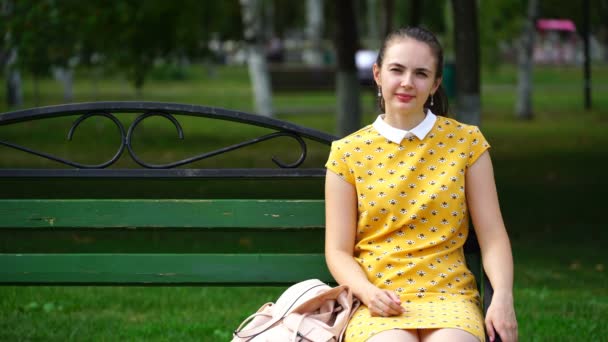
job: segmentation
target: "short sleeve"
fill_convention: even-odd
[[[350,156],[349,152],[345,150],[344,143],[340,140],[333,142],[331,146],[330,152],[327,163],[325,165],[326,168],[331,171],[338,175],[346,181],[352,184],[356,184],[355,183],[354,177],[352,169],[348,164],[348,160]]]
[[[484,152],[490,148],[489,144],[477,126],[469,126],[468,128],[470,148],[469,151],[469,156],[467,164],[467,168],[474,164],[477,160]]]

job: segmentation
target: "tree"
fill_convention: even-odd
[[[147,76],[157,60],[172,60],[188,57],[192,58],[200,56],[207,52],[207,46],[200,43],[207,40],[210,34],[203,29],[205,24],[203,19],[210,16],[214,7],[207,7],[209,3],[190,0],[186,0],[178,2],[155,0],[157,1],[145,1],[113,2],[108,5],[102,1],[93,1],[88,3],[96,13],[91,33],[98,37],[90,37],[95,44],[90,51],[100,53],[106,57],[106,61],[125,74],[140,94]]]
[[[78,31],[74,32],[73,28],[78,26],[73,12],[64,11],[62,6],[66,6],[67,2],[57,2],[49,0],[39,1],[15,1],[12,5],[12,14],[8,19],[8,31],[9,35],[8,50],[13,52],[16,59],[15,68],[30,72],[34,78],[35,100],[37,104],[39,98],[38,79],[48,74],[52,66],[61,67],[67,66],[69,58],[75,55],[76,43],[78,39]],[[14,77],[15,70],[12,71]]]
[[[1,65],[0,71],[4,72],[6,80],[6,98],[8,107],[19,107],[22,103],[22,97],[21,76],[19,70],[16,66],[17,58],[17,52],[16,48],[10,46],[11,35],[8,24],[13,14],[13,5],[12,1],[6,0],[0,1],[0,67]]]
[[[264,31],[262,17],[263,9],[262,7],[263,3],[259,0],[240,0],[242,11],[242,17],[244,32],[244,37],[247,44],[248,68],[254,95],[255,104],[257,113],[264,116],[273,116],[272,95],[269,75],[264,48],[265,39],[264,38]]]
[[[409,21],[409,25],[414,26],[418,26],[421,24],[422,10],[422,6],[423,4],[421,0],[410,0],[410,8]]]
[[[394,18],[392,26],[394,27],[411,26],[421,26],[431,30],[436,34],[440,34],[445,31],[445,10],[446,4],[450,4],[448,0],[438,0],[428,1],[418,0],[398,1],[390,0],[394,2],[393,17]]]
[[[603,20],[597,25],[599,26],[598,33],[598,38],[604,47],[608,47],[608,21]],[[608,0],[599,1],[597,12],[601,14],[604,19],[608,16]],[[605,48],[603,55],[603,61],[608,63],[608,52]]]
[[[206,43],[214,29],[235,36],[234,31],[241,28],[240,23],[235,24],[221,19],[227,15],[236,13],[232,2],[207,2],[194,0],[170,1],[159,0],[110,2],[99,0],[82,1],[72,0],[13,0],[14,14],[10,18],[8,29],[11,34],[9,46],[17,49],[19,67],[33,75],[35,79],[48,73],[53,67],[68,70],[74,60],[87,65],[96,57],[103,60],[105,67],[124,73],[140,94],[146,77],[156,62],[198,58],[209,52]]]
[[[526,20],[526,1],[522,0],[504,0],[496,2],[481,1],[479,4],[479,19],[481,52],[483,65],[487,67],[491,70],[495,70],[501,64],[501,54],[500,45],[512,46],[516,37],[521,37]]]
[[[323,53],[321,47],[322,36],[324,23],[323,8],[323,0],[307,0],[306,3],[307,7],[306,12],[307,23],[306,28],[306,34],[308,41],[308,47],[304,53],[303,59],[305,63],[309,65],[318,66],[323,64]]]
[[[336,0],[334,3],[334,11],[336,18],[336,22],[334,42],[336,48],[337,58],[336,87],[338,105],[337,126],[337,135],[344,136],[358,129],[361,124],[361,113],[360,92],[355,61],[355,56],[359,43],[359,39],[354,4],[352,0]]]
[[[378,0],[367,0],[366,3],[365,10],[366,34],[360,34],[368,39],[366,39],[367,42],[366,47],[369,49],[379,49],[379,47],[381,40],[379,28],[378,6]]]
[[[6,79],[6,98],[8,107],[17,107],[21,106],[23,102],[22,89],[21,75],[18,68],[15,67],[17,59],[17,53],[16,49],[13,49],[7,53],[8,55],[5,69]]]
[[[481,112],[480,93],[480,59],[479,36],[476,0],[452,0],[454,20],[454,41],[456,72],[456,81],[457,91],[456,102],[457,112],[456,116],[458,120],[465,123],[479,125]]]
[[[533,59],[533,51],[535,40],[535,21],[537,17],[538,9],[538,0],[528,0],[527,19],[522,34],[518,48],[518,82],[516,104],[516,114],[519,119],[532,119],[533,115],[532,106],[532,81]]]
[[[381,13],[382,11],[382,24],[381,31],[382,39],[388,35],[393,29],[393,18],[395,6],[394,0],[381,0],[382,2]]]

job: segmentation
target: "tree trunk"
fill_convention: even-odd
[[[304,53],[303,57],[305,64],[313,66],[319,66],[323,64],[323,54],[321,44],[322,35],[324,23],[323,20],[323,0],[307,0],[307,11],[306,9],[307,23],[306,32],[309,46]]]
[[[584,54],[583,71],[584,85],[583,89],[584,95],[584,107],[587,111],[591,110],[592,105],[591,90],[591,67],[590,44],[590,5],[589,0],[584,0],[582,5],[583,7],[583,23],[581,32],[582,36],[583,44],[583,56]]]
[[[608,22],[605,20],[599,20],[596,24],[595,34],[600,44],[601,50],[601,60],[604,62],[608,62]],[[596,11],[600,18],[606,18],[608,15],[608,0],[598,0],[594,5],[594,10]]]
[[[366,48],[373,49],[379,49],[381,40],[378,27],[379,27],[378,20],[378,12],[377,8],[378,0],[367,0],[366,8],[367,26],[367,39],[370,44]]]
[[[353,0],[335,0],[336,26],[335,44],[337,52],[337,63],[336,86],[337,99],[338,103],[337,132],[338,136],[344,136],[359,129],[361,125],[361,114],[360,91],[357,76],[357,71],[355,61],[355,55],[358,45],[358,33]]]
[[[20,71],[14,68],[9,69],[6,81],[7,89],[7,104],[9,108],[14,107],[20,107],[23,102],[21,80]]]
[[[64,100],[67,102],[72,102],[73,100],[73,69],[70,68],[65,70],[64,79]]]
[[[56,80],[60,82],[63,86],[64,92],[64,102],[71,102],[73,99],[73,69],[69,68],[58,67],[53,70],[54,76]]]
[[[519,119],[524,119],[529,120],[533,118],[532,101],[532,85],[533,57],[533,49],[535,41],[535,27],[534,23],[538,12],[538,0],[529,0],[527,14],[527,19],[524,25],[523,33],[518,46],[518,82],[516,104],[516,114]]]
[[[605,19],[598,22],[598,30],[597,37],[603,50],[602,59],[603,62],[608,62],[608,23]],[[601,16],[605,18],[608,14],[608,0],[601,1],[601,3],[599,12]]]
[[[381,20],[382,28],[381,32],[382,34],[382,40],[393,30],[393,22],[394,8],[395,8],[394,4],[394,0],[382,0],[382,22]]]
[[[261,11],[263,14],[261,21],[261,25],[263,34],[262,37],[264,43],[268,41],[276,36],[274,24],[275,12],[274,1],[269,1],[261,0],[260,4],[257,6],[261,6]]]
[[[421,22],[422,10],[422,1],[420,0],[411,0],[410,3],[410,21],[409,25],[414,26],[419,26]]]
[[[262,2],[258,0],[240,0],[242,11],[242,16],[244,31],[244,37],[247,44],[248,66],[251,83],[254,95],[255,107],[256,112],[262,116],[273,117],[272,95],[269,72],[264,49],[264,33],[262,19],[263,15]]]
[[[480,85],[480,56],[477,5],[476,0],[452,0],[454,20],[454,38],[456,73],[456,85],[457,89],[456,104],[457,109],[456,116],[457,120],[469,124],[479,125],[481,120]]]
[[[22,91],[22,85],[20,73],[16,66],[17,53],[15,49],[12,49],[7,59],[6,66],[7,64],[6,70],[7,74],[6,83],[7,97],[6,97],[8,108],[21,106],[23,102]]]

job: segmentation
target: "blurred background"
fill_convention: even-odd
[[[372,122],[378,113],[371,68],[385,33],[402,26],[421,25],[436,32],[445,50],[443,83],[450,99],[451,117],[480,126],[490,143],[503,214],[512,240],[516,271],[515,294],[522,341],[601,341],[608,335],[608,279],[606,275],[608,234],[603,208],[608,190],[608,96],[608,0],[485,0],[304,0],[148,1],[0,0],[0,73],[3,89],[0,93],[0,113],[42,106],[91,101],[148,101],[184,103],[231,109],[277,118],[341,136]],[[120,288],[0,287],[0,340],[228,340],[240,321],[266,301],[273,301],[279,289],[164,288]],[[74,118],[57,118],[0,126],[0,139],[87,163],[106,161],[116,150],[116,126],[100,118],[84,122],[70,144],[64,138]],[[138,154],[150,162],[166,163],[229,144],[230,139],[246,139],[261,132],[251,128],[180,117],[186,138],[179,142],[172,125],[160,119],[147,119],[137,136]],[[267,167],[268,155],[289,153],[294,144],[262,144],[255,150],[186,167],[219,167],[237,162],[250,167]],[[0,168],[36,167],[58,167],[51,161],[0,146]],[[179,196],[205,197],[210,187],[186,182]],[[0,182],[0,197],[14,197],[24,186]],[[327,146],[311,153],[312,163],[322,166],[327,156]],[[312,197],[322,197],[322,183],[290,191],[305,191]],[[46,198],[56,191],[72,191],[58,184],[50,188],[37,187]],[[171,197],[171,192],[160,182],[151,187]],[[137,167],[131,160],[119,160],[117,167]],[[121,119],[131,123],[134,117],[126,113]],[[219,190],[230,196],[232,191],[223,187]]]
[[[546,106],[534,106],[533,76],[567,73],[577,78],[562,81],[578,102],[576,108],[591,109],[593,103],[602,104],[603,98],[590,96],[601,84],[601,77],[594,83],[592,66],[601,69],[608,59],[608,24],[602,19],[608,10],[608,2],[601,0],[574,2],[554,0],[539,1],[505,0],[489,2],[457,0],[452,1],[378,0],[334,1],[312,0],[294,2],[277,0],[209,1],[99,1],[1,0],[0,5],[0,64],[5,87],[0,104],[1,111],[51,104],[94,100],[171,99],[171,93],[180,92],[179,102],[219,105],[230,103],[230,107],[269,116],[286,113],[334,111],[339,119],[335,131],[342,135],[361,126],[361,114],[374,110],[374,101],[364,98],[373,92],[371,67],[384,36],[397,27],[421,25],[436,32],[445,49],[444,85],[451,98],[455,115],[465,121],[479,123],[481,113],[480,95],[501,85],[516,84],[510,108],[493,108],[493,100],[483,101],[489,115],[508,110],[515,116],[528,120]],[[321,92],[342,87],[344,91],[336,91],[338,98],[307,105],[284,100],[284,92]],[[249,93],[227,100],[226,96],[234,95],[226,77],[243,77]],[[192,82],[200,89],[202,83],[212,84],[227,95],[209,97],[207,92],[193,89]],[[353,74],[362,89],[343,86],[353,82]],[[164,81],[168,89],[158,94],[158,81]],[[186,83],[188,92],[172,90]],[[249,76],[238,74],[246,69]]]

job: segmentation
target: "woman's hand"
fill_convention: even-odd
[[[370,284],[369,288],[366,292],[362,301],[368,308],[372,316],[380,316],[385,317],[401,315],[405,310],[401,305],[400,299],[396,293],[392,291],[379,289],[378,287]]]
[[[507,293],[495,292],[485,318],[485,323],[490,342],[494,341],[497,333],[504,342],[514,342],[518,341],[517,322],[513,302],[513,297],[511,293]]]

